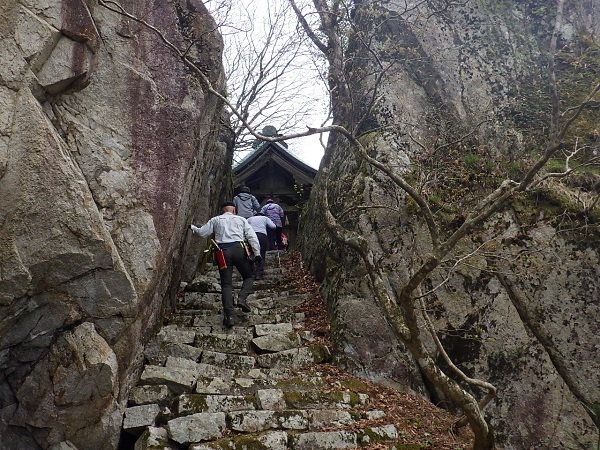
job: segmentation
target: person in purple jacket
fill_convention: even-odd
[[[284,216],[284,212],[282,208],[270,198],[268,198],[265,203],[260,212],[270,219],[276,226],[274,231],[270,229],[267,230],[269,239],[269,250],[275,250],[275,243],[277,243],[277,250],[283,250],[282,233]]]
[[[255,280],[259,280],[263,278],[266,259],[266,252],[269,245],[268,234],[268,230],[276,231],[276,226],[270,219],[260,212],[257,215],[249,218],[247,220],[256,233],[260,244],[260,252],[261,260],[257,263],[254,278]]]

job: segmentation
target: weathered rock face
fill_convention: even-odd
[[[598,432],[580,399],[597,410],[599,404],[599,342],[600,262],[597,214],[587,223],[570,214],[567,226],[555,217],[577,209],[571,193],[548,187],[533,197],[526,196],[492,219],[472,240],[463,241],[444,269],[435,273],[422,290],[439,288],[426,297],[426,306],[453,361],[470,375],[489,380],[499,388],[498,397],[487,409],[500,448],[567,448],[596,441]],[[425,181],[422,186],[445,186],[452,174],[418,170],[410,164],[429,156],[431,161],[463,157],[453,146],[439,146],[476,129],[470,153],[486,159],[499,154],[517,161],[541,142],[539,132],[548,121],[547,51],[557,9],[553,2],[474,2],[442,8],[436,13],[416,7],[407,12],[405,1],[361,2],[364,7],[377,4],[382,8],[365,14],[358,9],[354,15],[360,39],[352,41],[345,69],[355,108],[337,104],[334,119],[352,129],[369,104],[378,68],[359,42],[369,42],[387,71],[379,88],[377,110],[362,122],[363,142],[373,156],[402,172],[412,170],[411,180]],[[391,378],[397,384],[422,390],[424,385],[386,324],[369,286],[364,268],[357,255],[329,237],[313,195],[303,221],[301,251],[313,271],[325,280],[324,291],[334,319],[339,359],[355,371],[377,379]],[[432,246],[416,208],[390,180],[361,162],[341,137],[331,137],[326,154],[332,161],[327,193],[334,215],[344,213],[342,224],[366,237],[379,264],[384,267],[392,290],[398,290]],[[564,49],[597,44],[600,19],[594,2],[567,2],[558,45]],[[447,222],[446,233],[464,217],[459,207],[444,217],[444,205],[437,203],[439,223]],[[476,250],[483,242],[493,243],[456,270],[450,270],[458,258]],[[569,81],[568,55],[562,53],[558,75]],[[580,95],[588,91],[591,73],[581,69]],[[479,184],[467,185],[463,209]],[[560,90],[565,99],[576,100],[572,91]],[[351,211],[354,205],[368,205],[372,209]],[[393,124],[391,131],[366,132]],[[325,181],[318,178],[314,190],[322,189]],[[429,389],[429,393],[437,402],[440,394]],[[488,250],[502,258],[487,258]]]
[[[208,218],[223,192],[224,175],[230,166],[231,152],[219,136],[220,103],[204,95],[200,85],[157,37],[135,22],[106,9],[92,0],[0,0],[0,269],[0,434],[3,448],[45,448],[68,440],[79,448],[114,448],[118,441],[124,403],[141,362],[140,348],[147,332],[160,321],[182,277],[181,269],[190,274],[198,260],[187,230],[190,222]],[[216,86],[222,85],[221,41],[201,1],[132,1],[123,3],[128,10],[164,31],[169,41],[187,48],[186,39],[199,38],[190,53]]]

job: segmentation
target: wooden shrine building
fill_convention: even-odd
[[[286,219],[282,232],[288,236],[290,248],[295,246],[299,219],[299,214],[303,205],[308,199],[317,170],[299,160],[288,151],[286,142],[268,142],[260,140],[256,142],[252,151],[238,163],[233,166],[234,196],[240,192],[239,188],[244,185],[250,188],[251,192],[257,199],[262,207],[267,199],[271,198],[285,210]],[[266,136],[277,136],[277,130],[271,126],[264,127],[262,134]]]

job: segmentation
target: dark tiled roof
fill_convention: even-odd
[[[293,174],[297,181],[311,184],[317,172],[317,170],[297,158],[287,150],[285,143],[279,142],[270,142],[264,141],[259,144],[241,160],[233,166],[234,175],[238,182],[242,182],[258,170],[270,159]]]

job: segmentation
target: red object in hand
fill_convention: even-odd
[[[226,260],[225,259],[224,252],[221,248],[215,251],[217,263],[219,270],[223,270],[227,268]]]

